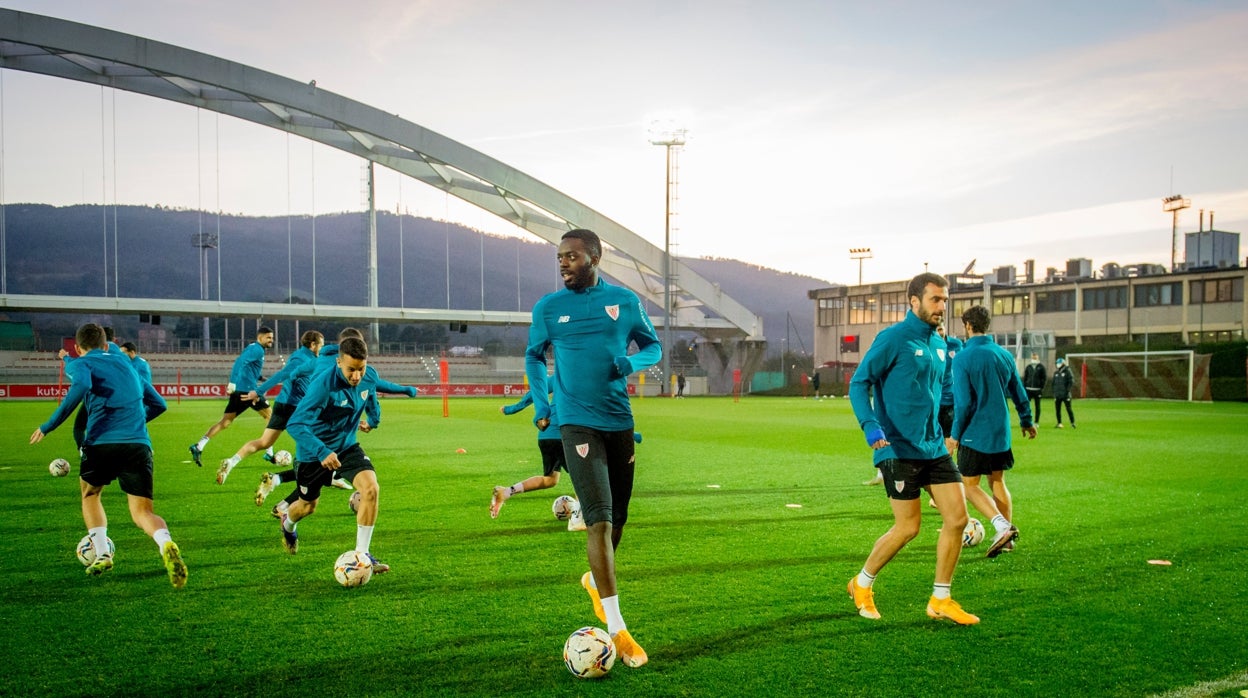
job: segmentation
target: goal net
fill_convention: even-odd
[[[1072,395],[1076,397],[1131,399],[1135,398],[1210,401],[1211,397],[1209,374],[1210,354],[1197,354],[1190,350],[1174,351],[1068,354],[1066,358],[1074,375]]]

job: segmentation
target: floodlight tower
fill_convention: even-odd
[[[1172,274],[1176,269],[1177,247],[1177,224],[1179,213],[1182,209],[1190,207],[1190,199],[1185,198],[1180,194],[1176,194],[1163,199],[1163,212],[1172,212],[1172,234],[1171,257],[1171,265],[1170,270]]]
[[[217,248],[219,243],[218,234],[198,232],[191,235],[192,246],[199,248],[200,260],[200,299],[205,301],[209,300],[208,250]],[[206,315],[203,319],[203,351],[206,353],[210,351],[210,321]]]
[[[861,286],[863,279],[863,259],[874,257],[870,248],[850,248],[849,255],[851,259],[857,259],[859,263],[859,272],[858,285]]]
[[[672,327],[673,321],[672,288],[674,281],[672,273],[672,243],[674,204],[677,197],[678,171],[678,158],[680,150],[686,142],[687,130],[668,120],[656,120],[651,122],[649,130],[649,140],[651,144],[664,146],[666,151],[665,238],[662,275],[664,284],[664,307],[663,350],[661,362],[662,381],[660,385],[660,395],[667,391],[671,376]]]

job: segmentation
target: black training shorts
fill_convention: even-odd
[[[262,395],[254,403],[242,398],[250,391],[236,391],[230,393],[227,406],[223,412],[229,414],[240,414],[249,408],[258,411],[262,411],[270,407]]]
[[[129,495],[153,499],[153,460],[151,447],[143,443],[120,443],[83,446],[80,468],[80,478],[91,485],[101,487],[117,480],[122,491]]]
[[[562,425],[561,432],[567,471],[571,477],[586,526],[590,526],[603,521],[611,522],[614,528],[622,528],[627,520],[635,469],[633,430],[607,431],[572,425]]]
[[[332,471],[324,467],[320,461],[301,461],[296,464],[296,481],[299,498],[308,501],[316,501],[319,497],[322,488],[329,485],[332,478],[336,472],[338,477],[350,484],[356,475],[365,470],[375,470],[370,460],[357,442],[337,455],[341,466],[337,471]]]
[[[543,474],[548,477],[560,470],[566,471],[566,461],[562,443],[560,439],[539,439],[538,444],[543,460]]]
[[[1003,471],[1012,469],[1014,462],[1012,450],[1008,449],[1004,452],[990,453],[981,452],[963,445],[959,444],[958,451],[958,467],[963,477],[986,476],[993,472]]]
[[[955,483],[961,483],[961,476],[952,459],[947,454],[935,459],[891,459],[881,462],[879,466],[883,476],[886,493],[890,499],[903,500],[913,500],[918,499],[923,488],[932,485]]]

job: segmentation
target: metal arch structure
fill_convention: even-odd
[[[556,245],[570,228],[592,228],[608,245],[601,264],[602,270],[659,307],[664,305],[663,250],[593,209],[526,174],[469,147],[400,117],[317,87],[315,80],[305,83],[203,53],[131,35],[36,14],[0,9],[0,67],[96,84],[202,108],[301,136],[385,166],[490,212]],[[672,279],[680,279],[673,293],[674,329],[695,331],[709,338],[763,340],[762,319],[676,259],[672,260]]]

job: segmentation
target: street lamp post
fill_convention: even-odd
[[[677,179],[676,173],[679,150],[686,142],[687,130],[682,128],[656,121],[651,124],[649,140],[651,144],[664,146],[666,152],[665,181],[665,231],[663,265],[662,273],[664,288],[664,323],[662,344],[664,348],[661,361],[661,375],[660,394],[664,394],[667,390],[671,375],[671,361],[673,313],[672,296],[672,257],[671,250],[673,203],[676,191]]]

